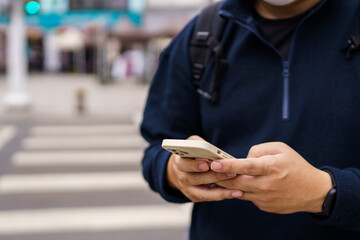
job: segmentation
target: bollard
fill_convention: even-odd
[[[77,106],[76,106],[78,114],[83,114],[85,111],[85,90],[81,87],[76,90],[76,102]]]

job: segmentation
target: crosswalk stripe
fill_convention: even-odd
[[[60,192],[100,191],[109,190],[119,191],[130,190],[146,190],[148,187],[140,172],[108,172],[106,173],[81,173],[43,174],[6,175],[0,176],[0,194],[26,193],[37,192],[41,193]]]
[[[25,167],[42,166],[100,166],[123,165],[139,165],[143,154],[142,151],[138,150],[133,151],[129,150],[124,150],[122,151],[69,151],[27,152],[19,152],[14,155],[12,159],[15,166]]]
[[[30,132],[31,135],[36,136],[69,136],[90,135],[104,135],[108,134],[112,135],[117,134],[136,134],[139,132],[138,127],[132,124],[126,124],[122,125],[103,125],[81,126],[43,126],[33,127]]]
[[[51,126],[31,127],[29,138],[24,139],[21,143],[23,151],[15,153],[11,160],[15,167],[23,170],[26,174],[19,173],[0,176],[0,197],[8,198],[28,195],[45,196],[53,194],[91,194],[99,194],[109,192],[117,192],[123,196],[123,194],[149,191],[149,187],[139,171],[123,171],[115,172],[118,166],[129,169],[129,165],[139,165],[143,154],[143,149],[148,145],[140,136],[136,125],[62,126]],[[82,207],[58,208],[70,205],[59,204],[57,208],[37,209],[9,210],[0,212],[0,236],[10,236],[51,233],[91,232],[99,232],[128,230],[165,229],[183,229],[189,224],[192,204],[178,205],[163,204],[149,205],[139,205],[108,207]],[[59,168],[63,167],[74,168],[96,166],[97,171],[105,172],[91,172],[61,173],[45,173],[47,167]],[[41,174],[28,174],[32,168],[25,167],[33,167],[41,169]],[[99,169],[110,165],[112,171],[108,172],[106,168]],[[1,132],[0,134],[0,148],[1,146]]]
[[[135,135],[126,135],[122,136],[108,136],[86,137],[32,137],[25,139],[22,143],[23,149],[28,150],[40,149],[44,150],[49,149],[76,149],[109,148],[144,148],[146,145],[145,141],[139,136]]]
[[[13,126],[3,126],[0,131],[0,149],[1,149],[15,136],[16,132],[16,128]]]
[[[91,232],[100,231],[147,229],[182,228],[189,224],[191,204],[181,205],[154,205],[136,206],[85,208],[57,209],[37,210],[24,210],[8,211],[0,213],[0,235],[13,235],[41,233],[81,231]]]

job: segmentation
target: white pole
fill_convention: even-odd
[[[44,42],[45,46],[45,52],[44,56],[45,60],[45,70],[48,72],[55,73],[61,70],[61,59],[60,52],[57,46],[56,41],[56,37],[55,32],[56,31],[52,30],[51,31],[45,32]]]
[[[29,97],[27,93],[27,85],[26,87],[28,73],[27,64],[28,63],[26,51],[26,34],[25,36],[26,27],[24,17],[24,11],[23,0],[12,0],[12,6],[10,24],[8,30],[8,36],[7,47],[8,51],[7,56],[7,75],[8,91],[4,99],[4,104],[9,108],[23,108],[29,106],[30,102]]]

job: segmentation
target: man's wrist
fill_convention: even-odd
[[[322,208],[322,212],[316,215],[324,217],[328,217],[331,215],[333,207],[334,207],[336,194],[337,190],[336,189],[336,183],[334,177],[330,171],[328,170],[324,170],[324,172],[328,173],[331,179],[331,182],[332,186],[330,190],[328,192],[323,203]]]
[[[326,197],[331,189],[332,189],[332,181],[331,177],[329,173],[325,171],[319,170],[320,171],[319,178],[317,181],[317,183],[319,187],[317,191],[316,190],[317,194],[315,198],[315,202],[309,212],[313,213],[320,214],[323,212],[323,205],[325,201]]]
[[[175,184],[174,174],[173,169],[173,163],[175,156],[176,155],[172,154],[169,159],[167,164],[167,168],[166,175],[168,186],[174,189],[178,190],[178,188]]]

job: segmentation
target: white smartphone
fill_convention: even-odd
[[[199,158],[212,160],[223,159],[230,159],[234,157],[220,149],[209,143],[205,141],[199,140],[186,140],[168,139],[164,139],[162,143],[162,148],[170,152],[178,155],[185,158]]]

